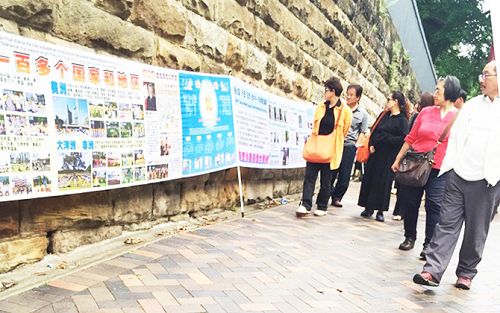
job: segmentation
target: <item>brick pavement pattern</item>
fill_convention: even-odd
[[[500,229],[498,219],[493,223],[479,272],[470,291],[454,289],[456,254],[439,288],[430,289],[411,283],[412,275],[421,269],[423,263],[418,258],[420,246],[411,251],[401,251],[396,248],[402,240],[402,223],[388,219],[385,223],[359,218],[360,209],[353,201],[345,200],[343,209],[330,207],[328,216],[297,219],[294,214],[296,203],[273,208],[242,219],[237,219],[178,234],[131,251],[113,259],[96,264],[0,302],[0,312],[32,312],[45,313],[68,312],[110,313],[203,312],[225,313],[234,312],[302,313],[319,312],[500,312],[500,270],[498,266]],[[419,226],[424,224],[422,215]]]

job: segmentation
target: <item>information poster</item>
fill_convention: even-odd
[[[261,168],[288,168],[305,166],[302,156],[303,142],[311,130],[312,107],[271,94],[232,77],[177,71],[61,47],[0,32],[0,201],[7,201],[94,191],[138,185],[202,174],[240,165]]]
[[[192,175],[216,170],[229,167],[236,166],[236,151],[230,81],[229,77],[205,75],[201,74],[181,72],[179,76],[182,119],[183,156],[182,171],[183,175]]]

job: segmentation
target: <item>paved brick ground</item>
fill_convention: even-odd
[[[129,252],[108,261],[102,262],[0,302],[0,312],[37,312],[41,313],[68,312],[118,312],[122,313],[143,312],[267,312],[271,313],[320,312],[500,312],[500,270],[498,266],[500,230],[498,219],[494,222],[479,273],[470,292],[453,288],[455,257],[439,288],[431,289],[420,287],[411,282],[412,275],[421,269],[422,261],[418,261],[419,247],[407,253],[396,249],[402,238],[402,223],[387,219],[385,223],[359,218],[360,209],[354,205],[359,185],[353,184],[342,209],[330,208],[328,216],[298,219],[293,215],[297,203],[276,207],[243,219],[238,219],[179,234]]]

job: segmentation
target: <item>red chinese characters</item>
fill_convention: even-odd
[[[126,74],[122,72],[118,72],[118,86],[121,88],[126,88],[128,87],[127,76]]]
[[[14,54],[16,61],[15,60],[17,72],[22,73],[30,73],[30,69],[29,54],[22,53],[18,52],[15,52]]]
[[[100,82],[100,70],[97,68],[93,67],[89,67],[89,79],[92,84],[99,84]]]
[[[60,78],[60,79],[64,79],[65,73],[66,72],[69,70],[67,66],[63,63],[64,62],[60,60],[56,63],[55,67],[58,72],[59,70]]]
[[[105,70],[103,71],[104,77],[104,81],[107,86],[113,87],[115,84],[115,80],[113,71]]]
[[[48,59],[44,57],[40,56],[35,61],[36,66],[38,74],[41,76],[47,76],[49,73],[50,75],[50,67],[48,64]]]
[[[139,80],[139,76],[135,74],[130,74],[130,80],[131,88],[135,90],[139,90],[140,88]]]
[[[84,65],[76,64],[73,63],[73,79],[74,81],[85,82],[85,78]]]

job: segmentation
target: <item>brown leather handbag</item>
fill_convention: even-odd
[[[453,119],[449,123],[442,133],[435,146],[431,151],[425,152],[417,152],[410,149],[406,153],[400,163],[399,168],[395,175],[395,179],[398,183],[415,187],[423,187],[427,182],[431,172],[437,147],[443,142],[447,134],[451,128],[459,113],[457,112]]]

